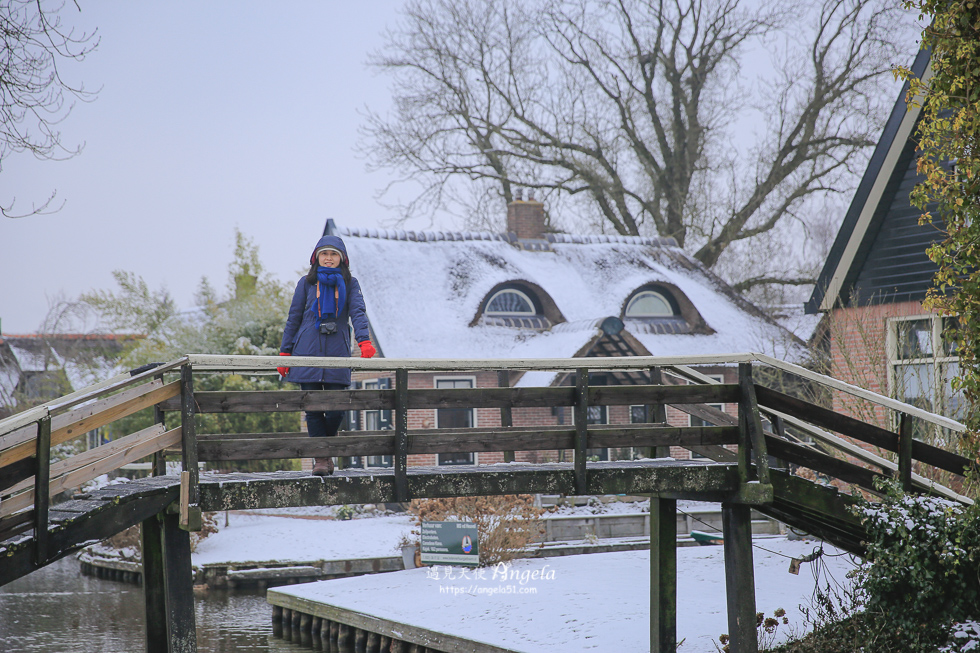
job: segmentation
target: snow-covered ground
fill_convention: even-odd
[[[405,515],[392,515],[346,520],[336,520],[305,511],[288,516],[230,513],[227,527],[223,526],[224,517],[219,513],[219,531],[198,544],[191,560],[195,566],[223,563],[248,562],[337,560],[392,556],[400,554],[398,543],[401,535],[410,531],[413,518]]]
[[[279,560],[299,561],[332,560],[400,555],[399,543],[402,535],[408,535],[412,527],[413,518],[404,514],[385,514],[381,512],[358,513],[353,520],[337,519],[338,506],[325,507],[280,508],[272,510],[229,513],[226,527],[224,512],[216,515],[218,531],[198,544],[193,555],[193,564],[197,566],[235,562],[267,562]],[[634,502],[624,501],[601,502],[597,500],[590,505],[557,507],[550,514],[557,516],[579,516],[640,513],[649,511],[649,501]],[[690,512],[717,509],[717,504],[687,501],[680,501],[677,508]]]
[[[276,588],[277,592],[299,596],[387,619],[519,651],[538,652],[578,650],[613,651],[649,651],[649,555],[646,550],[515,561],[510,568],[487,568],[479,579],[476,571],[453,567],[434,567]],[[849,556],[825,544],[823,562],[804,564],[799,576],[788,573],[790,559],[811,553],[818,543],[781,538],[764,540],[754,551],[757,609],[771,615],[778,608],[784,608],[790,623],[779,627],[785,635],[804,628],[799,606],[808,604],[816,584],[814,572],[818,564],[821,583],[848,583],[845,575],[854,565]],[[678,572],[677,630],[681,653],[715,653],[719,634],[728,632],[722,546],[678,548]]]
[[[649,651],[649,557],[645,550],[516,561],[510,569],[485,569],[480,580],[472,570],[461,578],[461,568],[434,567],[275,588],[280,592],[294,594],[380,617],[522,651],[594,650],[599,651]],[[199,544],[193,564],[281,560],[324,560],[395,555],[400,537],[411,529],[411,518],[403,515],[387,515],[343,521],[329,518],[334,511],[302,509],[285,516],[231,513],[228,528],[219,514],[220,531]],[[791,624],[779,626],[784,635],[805,627],[798,606],[807,605],[816,585],[814,571],[819,572],[820,584],[848,584],[845,574],[855,565],[851,557],[825,544],[823,557],[815,563],[804,563],[799,576],[788,573],[790,559],[810,554],[820,543],[769,538],[757,540],[754,550],[757,609],[769,615],[783,607]],[[678,548],[678,639],[685,640],[680,653],[715,653],[718,635],[727,631],[723,549],[719,546]],[[584,512],[591,508],[565,509]],[[611,506],[611,512],[625,507]]]

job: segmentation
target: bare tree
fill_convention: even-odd
[[[72,110],[71,99],[89,100],[94,96],[82,86],[69,83],[62,77],[60,65],[68,60],[81,61],[99,44],[95,32],[79,32],[63,24],[61,16],[67,3],[41,0],[0,0],[0,119],[0,174],[4,162],[12,153],[29,152],[39,159],[59,159],[68,158],[80,152],[80,146],[70,147],[63,144],[58,126]],[[0,213],[6,217],[22,217],[50,209],[55,196],[53,192],[44,202],[19,215],[14,212],[15,198],[5,205],[0,202]]]
[[[672,236],[706,265],[712,268],[732,245],[765,235],[784,222],[806,219],[798,212],[810,197],[847,189],[853,172],[877,137],[883,105],[893,102],[880,92],[897,57],[908,27],[902,10],[890,0],[824,0],[820,3],[734,0],[411,0],[398,27],[387,33],[387,47],[372,58],[372,65],[393,76],[394,109],[390,116],[369,113],[364,135],[373,166],[397,169],[404,179],[421,184],[422,192],[403,208],[406,216],[460,202],[476,215],[489,197],[510,202],[517,187],[530,187],[582,224],[619,234]],[[745,273],[741,287],[801,279]]]

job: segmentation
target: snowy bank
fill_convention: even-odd
[[[577,650],[616,651],[649,651],[649,552],[633,551],[565,557],[558,559],[515,561],[510,568],[489,568],[479,573],[459,568],[435,567],[318,582],[269,590],[269,602],[296,597],[422,629],[444,633],[516,651],[539,652]],[[820,584],[848,584],[845,574],[855,565],[851,557],[825,544],[825,555],[815,563],[805,564],[799,576],[788,573],[790,559],[810,554],[818,543],[771,538],[754,547],[757,608],[770,616],[776,608],[785,608],[790,623],[783,632],[804,630],[799,604],[807,605],[816,587],[814,571],[819,571]],[[724,579],[724,560],[722,546],[681,548],[677,552],[678,583],[677,630],[681,653],[715,653],[718,635],[728,631]]]

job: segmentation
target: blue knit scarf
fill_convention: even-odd
[[[317,276],[320,290],[319,303],[319,311],[315,301],[311,307],[311,311],[319,316],[316,323],[318,328],[323,319],[330,317],[336,318],[345,305],[346,301],[346,285],[340,268],[331,268],[319,266]],[[336,305],[334,299],[334,287],[338,290]]]

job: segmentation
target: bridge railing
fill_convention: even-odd
[[[271,373],[283,360],[277,357],[191,355],[151,369],[123,375],[0,422],[0,540],[33,528],[41,540],[46,532],[49,497],[152,454],[155,473],[162,474],[164,451],[178,452],[182,462],[181,521],[189,529],[195,528],[199,462],[331,456],[393,456],[396,499],[408,499],[407,457],[412,454],[498,452],[557,450],[571,451],[576,489],[586,492],[589,449],[610,447],[661,448],[671,446],[686,447],[717,461],[737,463],[746,502],[770,501],[769,456],[872,491],[876,477],[898,477],[909,490],[928,491],[965,502],[969,499],[915,472],[927,465],[960,476],[972,461],[913,438],[912,420],[921,420],[956,433],[964,431],[963,424],[758,353],[718,356],[487,360],[343,359],[291,357],[290,366],[349,367],[355,370],[394,373],[393,389],[328,391],[194,392],[194,375],[218,373]],[[197,434],[195,415],[202,413],[298,411],[309,410],[382,410],[394,413],[394,430],[349,432],[338,438],[310,438],[300,434]],[[752,367],[779,371],[833,392],[845,392],[897,413],[899,428],[893,431],[839,413],[755,382]],[[455,389],[409,388],[409,373],[481,371],[571,373],[574,383],[568,386]],[[52,464],[50,448],[151,406],[155,412],[154,426]],[[499,408],[501,426],[467,429],[408,429],[410,409]],[[650,424],[588,425],[589,406],[640,405],[650,406]],[[568,406],[575,415],[572,426],[512,426],[513,408]],[[589,386],[589,374],[600,370],[635,375],[643,384]],[[739,366],[738,384],[719,383],[697,371],[698,366]],[[663,418],[668,404],[712,426],[670,427]],[[738,417],[709,407],[719,403],[738,405]],[[179,413],[179,426],[166,428],[166,413]]]
[[[123,374],[0,421],[0,541],[32,528],[38,535],[39,543],[47,532],[50,496],[79,487],[104,474],[163,450],[181,439],[181,428],[167,431],[161,423],[66,459],[52,462],[52,448],[180,394],[179,383],[164,383],[163,374],[187,364],[184,358],[171,363]]]

